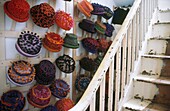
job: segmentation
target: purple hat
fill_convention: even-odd
[[[61,79],[57,79],[54,81],[53,82],[50,86],[49,88],[50,88],[52,95],[60,99],[65,98],[69,92],[70,90],[70,86],[67,84],[68,83]]]
[[[106,27],[105,35],[109,37],[111,37],[113,32],[115,29],[111,24],[105,23],[104,24]]]
[[[110,19],[114,14],[110,8],[106,6],[104,6],[105,13],[101,15],[103,16],[101,17],[104,17],[106,19]]]
[[[81,29],[86,31],[90,33],[95,33],[96,32],[95,27],[95,23],[93,21],[86,19],[84,19],[78,24]]]
[[[92,3],[92,5],[94,9],[91,13],[91,14],[96,15],[101,15],[105,13],[105,11],[103,6],[97,3]]]
[[[56,107],[52,105],[50,105],[40,110],[41,111],[58,111]]]

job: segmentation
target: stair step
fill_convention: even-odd
[[[158,22],[170,22],[170,10],[159,10],[158,13]]]
[[[162,104],[154,103],[152,103],[143,110],[145,111],[170,111],[170,106]]]
[[[145,109],[151,102],[152,101],[138,99],[132,99],[130,100],[122,106],[125,107],[123,108],[130,110],[137,111],[141,111]]]
[[[133,79],[137,81],[138,81],[151,83],[163,85],[170,85],[170,78],[168,77],[162,77],[156,78],[152,76],[142,75],[136,75],[138,76]]]
[[[170,36],[164,37],[158,36],[160,37],[152,37],[148,39],[150,40],[170,40]]]
[[[166,59],[170,59],[170,56],[164,55],[150,55],[144,54],[146,55],[142,55],[142,57],[149,58],[155,58]]]

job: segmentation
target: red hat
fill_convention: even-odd
[[[24,22],[28,20],[29,18],[29,12],[30,6],[26,0],[13,0],[5,2],[4,6],[4,10],[7,15],[12,19],[18,22]]]
[[[74,102],[70,99],[68,98],[64,98],[59,100],[55,103],[55,107],[56,107],[58,111],[67,111],[73,107],[74,106]]]

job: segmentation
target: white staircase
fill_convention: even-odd
[[[139,69],[139,73],[135,76],[133,78],[133,84],[132,95],[131,99],[126,102],[123,106],[123,111],[170,111],[170,1],[166,0],[160,0],[159,3],[159,8],[156,15],[157,15],[156,22],[152,26],[151,38],[150,36],[147,41],[147,45],[141,58],[141,64]]]

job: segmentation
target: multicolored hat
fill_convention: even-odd
[[[55,77],[56,69],[54,64],[48,60],[42,60],[39,64],[35,66],[36,70],[36,76],[35,77],[36,81],[40,84],[47,85],[53,83],[51,82],[55,80]]]
[[[105,35],[108,37],[112,37],[113,32],[115,29],[112,25],[108,23],[104,23],[105,27],[106,25]]]
[[[21,32],[21,33],[18,39],[17,40],[16,44],[15,45],[17,51],[24,56],[29,57],[34,57],[38,55],[40,53],[42,45],[41,39],[38,37],[40,36],[35,33],[28,31],[25,31]]]
[[[52,105],[50,105],[40,110],[41,111],[58,111],[56,107]]]
[[[90,2],[89,2],[86,0],[82,0],[82,1],[77,3],[77,7],[80,11],[81,12],[87,17],[90,17],[91,15],[91,11],[93,11],[93,7]]]
[[[98,33],[103,34],[105,34],[106,28],[106,26],[102,23],[98,21],[96,21],[95,24],[95,29],[96,29]]]
[[[91,14],[95,15],[99,15],[100,16],[105,13],[105,11],[103,5],[96,3],[92,3],[92,5],[94,9],[91,13]]]
[[[82,68],[87,71],[94,72],[96,70],[97,66],[95,62],[93,61],[95,60],[91,60],[93,59],[87,57],[83,57],[79,62],[79,63],[81,67]]]
[[[9,91],[8,91],[4,93],[3,94],[1,98],[1,111],[22,111],[25,105],[25,98],[21,92],[17,90],[11,90]]]
[[[70,86],[67,84],[68,83],[61,79],[57,79],[54,81],[53,82],[49,87],[52,93],[52,95],[60,99],[65,98],[69,92],[70,90]]]
[[[82,40],[82,44],[85,49],[89,52],[93,53],[97,53],[99,46],[99,44],[97,40],[93,38],[88,37],[83,39]]]
[[[56,107],[58,111],[67,111],[73,107],[74,107],[74,103],[71,99],[67,98],[64,98],[59,100],[55,103],[55,107]]]
[[[48,50],[52,52],[59,52],[62,48],[62,46],[64,42],[63,38],[58,34],[57,34],[53,32],[49,32],[51,33],[47,33],[45,36],[45,38],[43,38],[42,42],[44,47]]]
[[[71,15],[63,11],[60,10],[56,12],[56,16],[55,21],[57,25],[61,28],[65,30],[70,30],[73,26],[74,22],[72,17],[70,16]]]
[[[98,51],[101,52],[106,52],[109,46],[109,44],[107,40],[103,38],[101,38],[97,40],[99,43],[99,47]]]
[[[29,12],[30,6],[26,0],[13,0],[5,2],[4,7],[4,12],[12,19],[18,22],[26,22],[29,18]]]
[[[76,79],[75,86],[78,91],[83,91],[81,92],[85,91],[88,86],[90,82],[90,78],[86,76],[82,75],[78,76]]]
[[[95,33],[96,32],[95,27],[95,23],[93,21],[86,19],[84,19],[78,24],[81,29],[90,33]]]
[[[35,75],[35,68],[29,63],[25,61],[21,60],[19,61],[17,61],[13,62],[11,66],[9,67],[7,76],[10,81],[11,82],[16,85],[21,86],[27,85],[32,83],[34,79]]]
[[[53,24],[54,26],[55,20],[55,11],[49,4],[45,3],[41,3],[40,5],[33,6],[30,10],[30,12],[33,22],[37,25],[43,28],[48,28],[52,26]]]
[[[75,62],[73,58],[72,59],[69,55],[65,55],[64,53],[64,55],[57,58],[55,62],[57,66],[62,72],[67,73],[72,73],[74,71],[75,67]]]
[[[107,20],[111,18],[114,14],[110,8],[106,6],[103,6],[105,11],[104,15],[103,13],[102,16],[103,18],[107,19]]]
[[[78,39],[77,41],[77,36],[75,34],[71,33],[67,33],[64,39],[64,43],[63,46],[69,48],[75,49],[79,48]]]
[[[36,85],[32,87],[29,91],[27,95],[28,102],[33,106],[35,107],[42,108],[47,107],[49,104],[51,96],[51,92],[49,88],[43,85]]]

